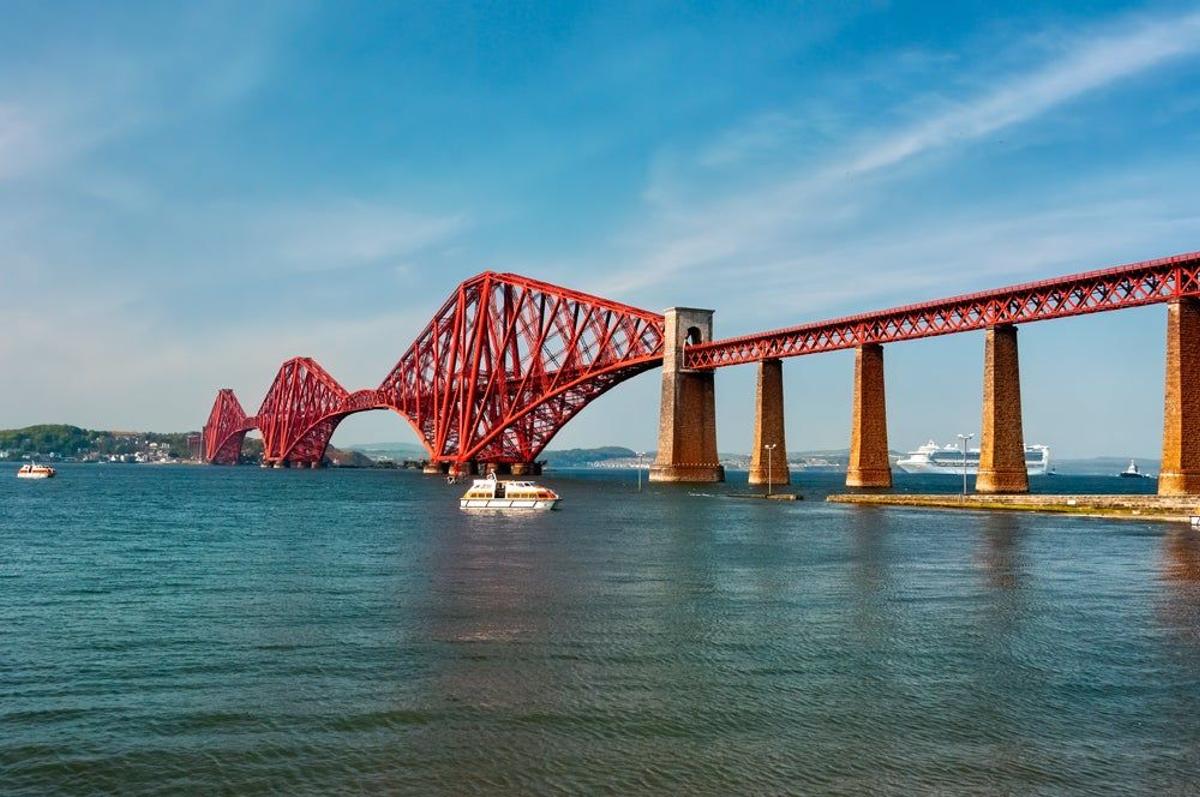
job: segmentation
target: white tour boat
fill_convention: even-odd
[[[469,490],[460,500],[460,509],[493,509],[548,510],[554,509],[561,499],[554,491],[530,481],[500,480],[492,473],[485,479],[475,479]]]
[[[56,471],[53,467],[40,465],[32,462],[24,465],[18,470],[17,477],[25,479],[44,479],[56,476]]]

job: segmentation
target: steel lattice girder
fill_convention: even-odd
[[[461,284],[377,389],[389,405],[407,417],[425,440],[435,461],[531,461],[570,418],[611,386],[662,362],[663,320],[661,315],[511,274],[487,273]]]
[[[311,358],[294,358],[283,364],[256,417],[247,417],[231,390],[220,390],[204,430],[204,456],[211,462],[236,462],[244,434],[255,427],[263,432],[266,461],[319,462],[338,422],[349,413],[385,408],[398,412],[414,427],[434,461],[531,462],[563,425],[591,401],[621,381],[662,363],[663,316],[516,275],[485,272],[459,286],[377,389],[349,393]],[[981,329],[998,324],[1021,323],[1141,306],[1200,294],[1200,253],[1194,253],[686,347],[685,366],[703,369]]]
[[[254,427],[254,420],[248,417],[231,389],[220,389],[216,398],[208,420],[203,429],[203,448],[205,460],[217,464],[236,464],[245,434]]]
[[[864,344],[893,342],[984,329],[994,325],[1032,322],[1166,302],[1180,297],[1200,295],[1200,253],[1192,253],[891,309],[689,346],[685,353],[686,368],[706,369],[857,347]]]
[[[220,391],[204,433],[206,459],[234,462],[246,431],[257,427],[263,433],[265,462],[319,462],[338,423],[348,414],[373,409],[392,409],[407,419],[421,437],[433,461],[531,462],[563,425],[589,403],[616,384],[662,363],[663,316],[516,275],[487,272],[461,284],[376,390],[347,391],[312,358],[292,358],[281,367],[256,416],[247,418],[230,390]]]

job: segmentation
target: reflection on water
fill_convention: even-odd
[[[1163,574],[1168,580],[1188,584],[1200,584],[1200,530],[1172,527],[1164,536]]]
[[[990,585],[996,589],[1007,590],[1017,589],[1020,585],[1023,566],[1020,544],[1021,525],[1017,516],[1011,513],[1002,512],[986,513],[981,520],[981,543],[977,557],[979,565],[986,575]]]
[[[523,516],[460,514],[456,489],[406,473],[164,468],[68,468],[42,490],[0,479],[0,793],[329,792],[484,793],[1188,793],[1200,763],[1200,537],[1162,525],[1029,515],[887,510],[826,505],[819,497],[838,488],[836,475],[801,474],[798,486],[811,500],[788,505],[724,497],[739,486],[714,487],[706,498],[658,485],[640,494],[622,473],[561,476],[551,482],[567,499],[561,512]],[[1059,476],[1060,489],[1097,489]]]
[[[1160,619],[1164,628],[1177,641],[1177,651],[1190,650],[1185,656],[1190,658],[1196,669],[1200,673],[1200,531],[1182,528],[1172,528],[1164,537],[1162,543],[1162,576],[1167,588],[1160,595]]]

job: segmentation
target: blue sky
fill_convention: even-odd
[[[0,311],[8,328],[0,344],[0,427],[60,421],[101,428],[187,429],[201,425],[217,387],[232,386],[252,412],[284,357],[313,355],[349,388],[375,386],[458,281],[485,269],[515,271],[657,310],[674,304],[714,307],[718,335],[730,335],[1200,248],[1200,5],[1192,3],[804,3],[613,4],[29,3],[0,2]],[[1164,310],[1158,307],[1022,328],[1026,436],[1065,455],[1156,454],[1160,439]],[[982,333],[891,346],[887,348],[891,443],[899,449],[979,427]],[[789,448],[845,447],[848,437],[851,352],[787,361]],[[654,446],[658,374],[647,374],[619,387],[577,418],[553,444]],[[718,373],[718,433],[723,451],[749,448],[754,369]],[[384,412],[348,418],[334,443],[411,439],[406,424]]]

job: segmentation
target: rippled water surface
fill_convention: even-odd
[[[1200,768],[1200,538],[1178,526],[1042,516],[871,509],[828,505],[816,499],[837,485],[837,476],[802,475],[805,503],[781,504],[722,497],[736,488],[635,490],[632,473],[546,477],[567,499],[561,512],[521,516],[467,515],[456,509],[457,488],[413,473],[388,471],[263,471],[253,468],[65,466],[57,480],[31,484],[0,473],[0,794],[29,793],[594,793],[1196,793]],[[1058,476],[1054,489],[1113,489],[1117,479],[1088,483]]]

